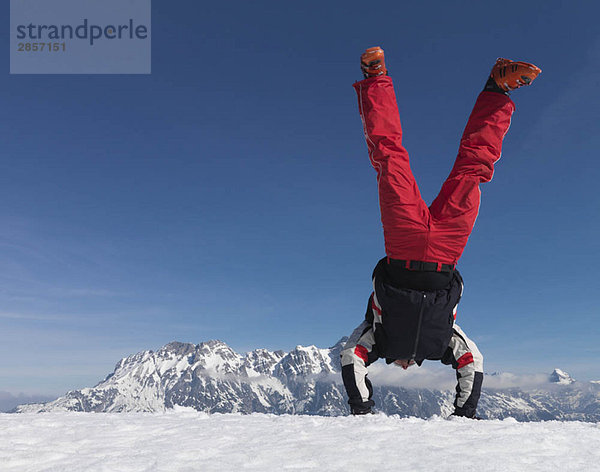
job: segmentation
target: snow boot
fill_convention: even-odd
[[[482,418],[477,416],[475,412],[470,413],[472,414],[466,414],[468,413],[458,407],[457,406],[455,410],[448,418],[448,419],[452,419],[458,417],[462,417],[477,420],[482,420]]]
[[[362,408],[357,406],[352,406],[351,408],[351,412],[353,416],[370,415],[375,413],[371,408],[371,407]]]
[[[367,49],[361,56],[361,69],[365,79],[383,75],[387,75],[387,71],[384,59],[384,51],[379,47],[372,47]]]
[[[541,69],[532,64],[524,62],[513,61],[503,58],[498,58],[492,69],[490,76],[484,90],[501,92],[505,94],[524,85],[530,85],[533,80],[541,73]]]

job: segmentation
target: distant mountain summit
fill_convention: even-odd
[[[562,385],[570,385],[576,381],[567,373],[557,368],[556,367],[550,376],[550,382]]]
[[[313,346],[298,346],[290,352],[257,349],[241,356],[222,341],[213,340],[197,344],[172,342],[155,351],[144,351],[125,358],[118,362],[113,372],[94,387],[72,391],[52,402],[17,406],[13,412],[83,411],[88,412],[158,412],[180,405],[211,413],[241,412],[246,413],[302,414],[335,416],[349,414],[340,373],[339,354],[347,338],[343,338],[331,348],[324,349]],[[526,392],[516,388],[492,390],[484,388],[478,412],[483,418],[498,418],[513,417],[520,421],[557,420],[600,421],[600,384],[575,382],[569,375],[559,369],[555,369],[546,388]],[[434,415],[448,416],[452,411],[453,392],[379,385],[375,387],[374,398],[379,410],[391,415],[430,417]]]

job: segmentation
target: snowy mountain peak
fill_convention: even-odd
[[[576,381],[567,373],[557,368],[556,367],[550,376],[550,382],[562,385],[570,385]]]
[[[198,344],[172,342],[154,351],[144,351],[122,359],[112,373],[94,387],[69,392],[53,402],[18,406],[14,412],[71,411],[106,412],[162,411],[180,406],[213,413],[251,413],[302,414],[335,416],[348,414],[347,398],[341,380],[339,355],[344,339],[328,349],[311,346],[298,346],[288,353],[258,348],[241,356],[221,341],[212,340]],[[600,384],[575,381],[566,373],[557,368],[551,375],[553,383],[562,384],[561,388],[542,388],[525,391],[518,388],[484,390],[477,411],[483,418],[515,418],[521,421],[558,420],[600,421]],[[453,392],[419,388],[404,388],[395,380],[387,385],[382,377],[375,382],[374,399],[379,410],[386,413],[426,418],[434,415],[445,416],[452,412]]]
[[[174,351],[187,348],[191,344],[177,341],[171,341],[165,345],[160,348],[159,350],[169,350]]]
[[[320,349],[313,345],[309,346],[304,346],[298,345],[295,349],[289,352],[277,365],[274,370],[274,375],[287,379],[293,379],[297,377],[303,377],[320,374],[330,374],[339,371],[332,358],[330,349]]]
[[[275,366],[286,354],[281,350],[272,352],[266,349],[257,349],[247,353],[244,359],[243,367],[245,370],[246,375],[250,377],[258,375],[271,375]]]
[[[222,373],[237,373],[243,362],[243,358],[222,341],[212,340],[198,344],[196,347],[195,356],[195,363],[194,367]]]

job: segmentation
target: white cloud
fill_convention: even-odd
[[[38,394],[29,395],[22,393],[15,395],[11,393],[3,391],[0,391],[0,412],[8,411],[20,404],[45,402],[53,400],[57,397],[54,396],[44,395],[36,395]]]
[[[451,390],[455,388],[456,382],[455,371],[450,366],[426,364],[420,367],[415,365],[406,370],[394,365],[387,365],[383,362],[379,362],[369,367],[369,378],[376,386],[390,386],[410,388],[426,388],[440,390]],[[485,374],[482,389],[499,389],[518,388],[525,390],[548,387],[553,385],[549,380],[549,375],[544,373],[524,374],[516,374],[508,372]]]
[[[456,380],[454,370],[449,366],[430,366],[424,365],[420,367],[414,365],[405,370],[395,364],[387,365],[383,362],[379,362],[369,367],[369,377],[375,385],[380,385],[410,388],[426,388],[442,390],[448,390],[454,388]]]
[[[548,374],[544,374],[540,373],[536,374],[517,374],[506,372],[503,373],[491,374],[486,375],[484,379],[484,388],[495,389],[518,388],[525,390],[529,389],[538,388],[551,385]]]

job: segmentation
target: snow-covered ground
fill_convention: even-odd
[[[279,471],[283,470],[320,471],[497,471],[598,471],[600,462],[600,424],[567,422],[519,423],[513,420],[476,421],[464,419],[447,420],[440,418],[426,420],[379,415],[360,417],[332,417],[219,414],[209,415],[186,409],[179,408],[164,414],[127,413],[119,414],[68,413],[29,414],[0,414],[0,468],[1,472],[62,471],[203,471]]]

